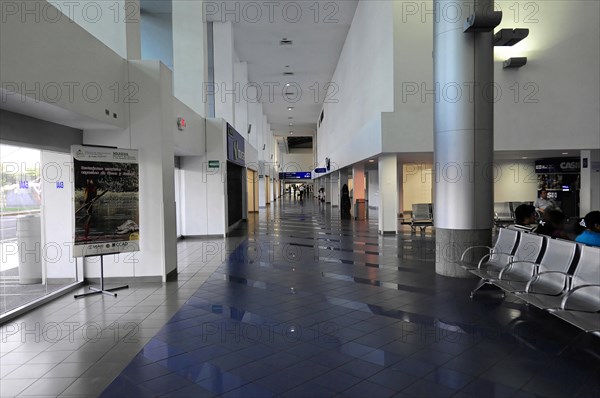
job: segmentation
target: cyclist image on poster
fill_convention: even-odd
[[[99,149],[86,148],[74,151],[74,176],[75,248],[84,255],[97,254],[99,250],[106,253],[132,250],[138,246],[139,236],[139,202],[138,198],[139,174],[137,161],[129,161],[128,154],[125,150]],[[128,244],[116,242],[130,242]]]

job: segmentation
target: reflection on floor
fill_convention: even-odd
[[[307,199],[302,203],[285,198],[249,222],[240,237],[211,241],[185,241],[179,244],[179,282],[139,285],[115,299],[102,296],[78,301],[63,299],[29,315],[24,322],[63,322],[79,322],[88,333],[101,332],[96,342],[76,334],[74,340],[48,341],[49,329],[43,342],[23,344],[23,331],[12,333],[2,351],[2,395],[96,396],[175,397],[380,397],[531,397],[600,396],[600,339],[582,335],[570,326],[515,299],[492,295],[471,300],[468,295],[475,281],[441,277],[434,273],[434,238],[430,233],[411,235],[409,229],[395,237],[377,235],[377,223],[342,220],[330,208]]]
[[[434,271],[434,241],[431,235],[378,236],[375,223],[355,223],[333,217],[325,207],[311,203],[286,202],[268,219],[261,219],[242,243],[168,323],[151,340],[104,393],[104,397],[121,396],[124,392],[137,396],[313,397],[318,396],[534,396],[597,395],[600,391],[598,373],[600,363],[597,341],[580,337],[577,331],[545,314],[525,307],[515,300],[485,299],[470,301],[468,292],[474,281],[438,277]]]

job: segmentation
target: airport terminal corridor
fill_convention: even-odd
[[[430,232],[411,234],[409,229],[392,237],[378,235],[376,222],[340,219],[337,210],[310,198],[303,201],[284,196],[239,231],[240,246],[200,243],[193,252],[197,262],[224,260],[209,278],[143,348],[108,387],[101,396],[244,397],[534,397],[597,396],[600,392],[598,338],[588,337],[556,318],[493,291],[471,300],[468,294],[477,281],[442,277],[434,273],[434,238]],[[372,210],[370,220],[377,219]]]

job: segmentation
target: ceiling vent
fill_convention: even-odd
[[[293,41],[286,38],[282,38],[284,39],[280,40],[280,45],[285,46],[289,46],[293,45]]]
[[[293,76],[294,74],[294,72],[284,72],[283,74],[286,76]]]

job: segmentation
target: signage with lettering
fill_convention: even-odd
[[[229,124],[227,124],[227,160],[232,162],[241,166],[245,166],[245,141],[243,137]]]
[[[74,236],[73,257],[82,257],[125,252],[139,251],[140,228],[139,199],[139,180],[138,151],[133,149],[122,149],[73,145],[70,149],[73,157],[74,211]]]
[[[306,180],[306,179],[310,180],[312,177],[312,173],[310,172],[285,172],[283,173],[279,173],[279,179],[282,180],[288,180],[292,179],[296,180],[300,179],[301,180]]]
[[[536,173],[541,173],[545,174],[550,173],[580,173],[580,158],[557,158],[555,159],[547,159],[539,160],[535,162],[535,167]]]
[[[220,161],[216,160],[209,160],[208,163],[209,168],[219,168],[220,166]]]
[[[314,172],[317,173],[326,173],[327,171],[327,169],[325,168],[316,168]]]

